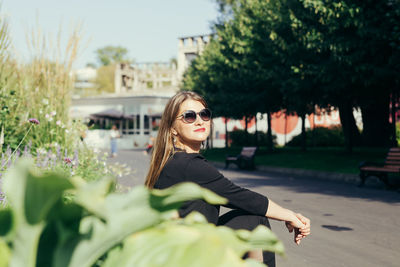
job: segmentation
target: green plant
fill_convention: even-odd
[[[100,266],[264,266],[253,261],[240,259],[246,251],[259,248],[283,253],[282,243],[278,241],[273,233],[267,227],[258,227],[253,232],[243,231],[234,231],[225,227],[217,227],[206,223],[204,217],[197,213],[193,213],[185,219],[176,219],[176,210],[184,201],[201,198],[212,204],[225,204],[226,200],[194,184],[181,184],[165,190],[149,190],[144,187],[136,187],[126,194],[109,193],[113,183],[112,179],[103,179],[88,183],[78,177],[67,179],[63,175],[55,173],[42,174],[25,162],[21,162],[18,166],[7,173],[4,182],[4,189],[10,204],[6,209],[0,210],[0,266],[20,267],[43,266],[77,266],[81,267]],[[67,192],[71,197],[65,198]]]
[[[235,130],[231,132],[229,132],[229,137],[232,141],[232,146],[262,146],[268,146],[268,142],[267,133],[262,132],[258,132],[257,135],[257,143],[255,137],[256,133],[250,133],[246,134],[245,130]],[[277,145],[276,144],[276,137],[274,134],[272,137],[273,146]]]
[[[323,127],[317,127],[311,130],[306,130],[307,140],[307,145],[308,147],[312,146],[323,147],[344,146],[344,137],[342,129],[339,125],[327,128]],[[287,146],[293,146],[293,147],[302,145],[302,135],[300,134],[296,136],[292,140],[287,143]]]

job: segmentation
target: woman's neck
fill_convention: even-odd
[[[187,153],[198,153],[200,152],[201,144],[185,144],[179,143],[175,145],[175,147],[183,150]]]

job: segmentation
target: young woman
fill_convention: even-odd
[[[262,195],[236,185],[226,178],[199,153],[202,144],[210,134],[211,124],[211,112],[203,98],[194,92],[179,92],[169,100],[163,113],[152,156],[150,167],[145,184],[150,188],[164,189],[181,182],[194,182],[205,188],[209,189],[221,196],[227,198],[229,202],[227,206],[233,210],[219,217],[219,206],[211,205],[202,200],[188,201],[179,211],[180,217],[184,217],[194,210],[203,214],[209,222],[218,225],[224,225],[236,229],[243,229],[252,230],[260,224],[270,227],[268,218],[284,221],[290,233],[294,230],[294,240],[298,245],[302,238],[310,234],[310,220],[300,214],[284,208]],[[275,257],[273,253],[252,252],[249,256],[261,260],[269,266],[275,266]]]

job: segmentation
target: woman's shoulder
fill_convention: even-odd
[[[171,167],[178,167],[185,169],[189,166],[198,165],[202,165],[203,167],[209,164],[206,159],[205,160],[204,156],[198,153],[189,153],[182,151],[183,152],[180,151],[175,153],[174,154],[170,159],[167,164]]]
[[[188,153],[184,151],[181,151],[174,153],[173,158],[178,159],[200,159],[205,160],[204,156],[198,153]]]

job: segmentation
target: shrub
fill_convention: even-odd
[[[317,127],[312,130],[306,130],[306,145],[310,147],[311,146],[319,146],[323,147],[334,146],[344,146],[344,138],[342,129],[339,125],[327,128],[323,127]],[[302,145],[302,137],[300,133],[299,135],[295,136],[291,141],[287,143],[287,146],[291,146],[294,147]]]
[[[198,213],[193,213],[184,219],[176,219],[176,210],[185,200],[202,199],[212,204],[224,204],[227,200],[197,185],[188,183],[175,186],[165,190],[149,190],[144,187],[136,187],[128,193],[122,194],[110,193],[112,179],[103,179],[88,183],[76,177],[69,179],[58,173],[41,174],[26,163],[20,164],[6,175],[4,188],[11,205],[6,209],[0,211],[0,266],[22,266],[26,267],[41,266],[77,266],[81,267],[98,266],[251,266],[265,266],[250,260],[242,260],[242,256],[248,251],[254,249],[262,249],[283,253],[282,244],[268,228],[260,226],[252,232],[244,230],[235,231],[225,227],[217,227],[211,224],[207,224],[203,216]],[[67,201],[63,201],[66,192],[71,192],[74,196]]]
[[[82,122],[71,120],[69,113],[71,94],[73,90],[73,78],[70,74],[72,65],[75,60],[81,37],[78,28],[71,34],[65,49],[51,47],[52,39],[45,43],[46,38],[38,30],[36,35],[31,35],[33,58],[26,64],[20,64],[13,59],[8,48],[8,27],[6,22],[0,19],[0,152],[0,183],[2,174],[21,154],[35,159],[35,164],[47,171],[56,170],[62,171],[70,175],[79,175],[89,180],[96,179],[106,172],[116,174],[116,169],[105,165],[103,156],[99,157],[96,152],[83,145],[80,139],[81,135],[87,128]],[[34,127],[28,122],[28,118],[34,118],[38,123]],[[70,163],[64,162],[66,158],[71,159]],[[125,171],[122,167],[118,172]],[[52,54],[57,56],[51,58]],[[79,156],[79,161],[75,158]]]
[[[232,145],[235,146],[257,146],[255,145],[262,146],[268,146],[268,140],[267,133],[262,132],[258,132],[257,135],[258,141],[256,144],[255,133],[248,133],[248,137],[247,138],[245,130],[235,130],[231,132],[229,132],[229,137],[232,141]],[[272,134],[272,138],[273,146],[277,145],[276,144],[276,136]]]

